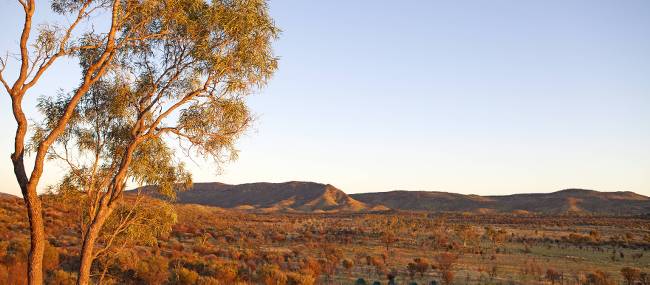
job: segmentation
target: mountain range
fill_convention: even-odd
[[[356,200],[332,185],[309,182],[263,183],[253,183],[232,185],[215,182],[213,183],[194,183],[191,190],[177,193],[176,203],[196,204],[241,210],[253,210],[265,212],[275,212],[279,211],[292,212],[352,212],[389,210],[383,206],[373,207]],[[151,192],[151,186],[145,186],[145,192]]]
[[[581,189],[568,189],[550,193],[522,194],[495,196],[466,195],[453,193],[429,191],[396,191],[352,194],[348,194],[330,184],[292,181],[283,183],[253,183],[234,185],[215,182],[211,183],[195,183],[191,190],[178,192],[176,203],[197,204],[230,209],[263,212],[294,212],[317,213],[388,211],[392,210],[409,211],[450,212],[495,213],[536,214],[595,214],[618,215],[639,215],[650,214],[650,197],[630,192],[603,192]],[[139,189],[149,193],[153,190],[150,185]]]

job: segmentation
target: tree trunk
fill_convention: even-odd
[[[43,267],[42,269],[45,242],[44,223],[41,200],[36,191],[36,184],[29,182],[25,172],[22,153],[22,145],[18,145],[19,151],[13,154],[11,158],[14,168],[14,172],[21,190],[24,202],[27,209],[28,217],[30,228],[30,250],[28,258],[28,266],[27,273],[29,285],[43,285]],[[24,129],[19,127],[17,133],[23,135],[17,138],[24,137]]]
[[[30,221],[30,231],[31,243],[28,261],[28,279],[30,285],[43,285],[43,266],[42,268],[45,243],[44,223],[41,202],[34,188],[25,198],[25,203],[27,204],[29,223]]]
[[[96,209],[97,213],[89,226],[82,245],[81,254],[81,261],[77,285],[85,285],[89,284],[90,278],[90,274],[92,263],[95,257],[93,253],[96,240],[106,220],[111,214],[114,209],[117,205],[118,198],[113,199],[112,195],[121,195],[126,177],[126,173],[131,162],[133,153],[142,137],[131,142],[127,148],[124,156],[121,162],[119,170],[113,180],[111,188],[100,201]]]
[[[85,285],[89,284],[90,278],[90,272],[92,265],[93,259],[92,255],[93,255],[94,244],[98,235],[91,227],[84,239],[81,251],[81,260],[79,272],[79,276],[77,282],[78,285]]]
[[[112,211],[112,206],[109,205],[104,211],[99,210],[93,222],[89,226],[82,245],[81,252],[81,260],[79,272],[79,276],[77,282],[78,285],[86,285],[90,283],[90,273],[93,261],[94,261],[94,249],[95,243],[107,218]]]

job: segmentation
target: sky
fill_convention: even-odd
[[[567,188],[583,188],[604,191],[631,191],[650,196],[650,0],[555,0],[533,1],[510,0],[398,1],[342,1],[270,0],[270,11],[282,33],[274,48],[280,59],[279,69],[267,86],[247,99],[257,118],[253,128],[239,141],[239,160],[219,167],[201,158],[185,158],[196,182],[217,181],[228,183],[307,181],[330,183],[349,193],[401,190],[426,190],[488,195],[555,191]],[[0,108],[0,152],[7,154],[0,162],[0,192],[19,194],[9,159],[15,127],[6,93],[1,93]],[[39,117],[33,107],[36,97],[72,88],[79,81],[75,62],[68,60],[57,64],[31,93],[26,103],[31,118]],[[1,1],[0,52],[15,51],[21,20],[17,2]],[[56,165],[49,163],[42,186],[55,182],[60,174]],[[44,4],[38,16],[48,20],[47,8]]]

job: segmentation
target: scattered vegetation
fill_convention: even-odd
[[[476,214],[434,214],[401,212],[373,213],[285,214],[277,213],[257,214],[196,205],[177,204],[173,206],[178,221],[165,230],[143,227],[156,221],[150,215],[142,217],[143,223],[136,223],[138,231],[122,231],[132,237],[118,242],[94,261],[91,272],[93,280],[105,284],[376,284],[435,284],[523,284],[648,284],[650,257],[650,221],[641,217],[531,216]],[[75,207],[61,201],[56,195],[44,196],[48,241],[45,252],[44,276],[47,284],[71,284],[76,281],[80,249],[80,226],[66,218],[76,213]],[[1,198],[0,206],[0,284],[25,284],[26,260],[29,244],[26,212],[19,198]],[[166,212],[160,201],[129,196],[121,207],[126,210],[136,204],[157,211],[155,216]],[[120,214],[104,228],[100,245],[106,245],[105,240],[115,229],[114,225]]]

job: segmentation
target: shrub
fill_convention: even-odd
[[[5,265],[0,263],[0,284],[4,284],[8,278],[8,269]]]
[[[356,280],[354,284],[357,285],[367,285],[367,282],[364,280],[366,279],[360,278]]]
[[[135,275],[139,279],[143,281],[147,284],[161,284],[169,278],[168,265],[168,261],[164,257],[158,256],[150,256],[152,257],[143,258],[137,266]]]
[[[451,253],[447,252],[443,252],[436,256],[435,259],[437,264],[437,268],[442,271],[447,271],[451,270],[458,259],[458,255]]]
[[[599,270],[590,273],[587,275],[587,279],[585,284],[592,285],[612,285],[616,283],[610,278],[609,274]]]
[[[198,280],[198,285],[212,285],[231,284],[229,283],[223,283],[218,280],[218,279],[211,277],[204,276],[200,276]],[[153,283],[156,284],[158,283]]]
[[[57,249],[58,248],[53,247],[49,242],[45,242],[45,247],[43,259],[43,269],[45,272],[53,270],[59,267],[60,259],[59,253]]]
[[[442,280],[444,284],[453,284],[454,274],[452,270],[454,265],[458,259],[458,255],[447,252],[443,252],[436,256],[435,259],[437,264],[436,268],[440,271]]]
[[[27,261],[27,257],[29,252],[30,246],[30,242],[27,238],[22,240],[11,240],[8,244],[6,250],[5,256],[3,262],[6,264],[11,264],[17,262]]]
[[[283,285],[287,283],[287,278],[286,274],[279,269],[277,265],[268,265],[268,264],[261,267],[259,273],[260,281],[267,285]]]
[[[197,272],[187,269],[183,267],[177,267],[172,271],[171,282],[172,284],[185,285],[193,285],[197,283],[199,276]]]
[[[349,274],[351,270],[354,266],[354,261],[351,259],[350,259],[347,258],[342,260],[342,266],[348,271],[348,275]]]
[[[642,285],[650,285],[650,274],[646,273],[647,272],[642,272],[640,275],[640,276],[639,280]]]
[[[3,266],[0,267],[0,278],[4,276],[4,280],[0,279],[0,284],[5,284],[20,285],[27,284],[27,262],[19,261],[5,267]],[[3,270],[6,273],[2,273]]]
[[[411,279],[413,279],[417,271],[417,268],[415,263],[408,263],[407,266],[407,270]]]
[[[55,285],[74,285],[76,282],[76,278],[75,274],[62,270],[56,270],[52,271],[50,275],[49,275],[46,283],[48,284]]]
[[[454,276],[454,272],[450,271],[443,271],[441,275],[441,278],[444,284],[453,284]]]
[[[414,259],[415,265],[415,269],[420,275],[422,278],[430,266],[428,260],[424,258],[416,258]]]
[[[552,284],[554,284],[559,281],[560,281],[561,277],[561,273],[560,273],[554,269],[548,268],[545,276],[547,280],[551,281]]]
[[[215,266],[215,272],[216,272],[214,277],[223,282],[229,284],[233,283],[237,280],[238,274],[238,269],[236,264],[228,263],[222,263],[224,264],[219,264]]]
[[[287,284],[290,285],[311,285],[315,284],[315,278],[310,275],[306,274],[303,274],[295,272],[289,272],[285,275],[287,275]]]
[[[313,277],[319,276],[321,272],[321,266],[319,262],[313,258],[309,257],[308,257],[304,259],[304,260],[301,267],[302,267],[302,271],[306,273],[307,272],[311,273]]]
[[[627,284],[630,285],[635,284],[636,281],[640,279],[641,273],[640,269],[637,268],[625,267],[621,269],[621,274],[626,281]]]

